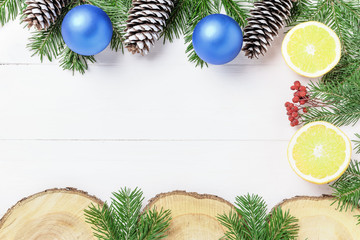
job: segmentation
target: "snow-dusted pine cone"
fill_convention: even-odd
[[[127,23],[125,38],[125,44],[128,50],[134,54],[137,53],[144,55],[148,53],[151,47],[159,37],[160,34],[166,25],[166,21],[169,17],[172,9],[174,5],[174,0],[133,0],[132,7],[129,12],[129,17]]]
[[[29,29],[33,26],[40,30],[44,29],[48,29],[55,21],[60,14],[63,7],[67,4],[68,0],[26,0],[25,2],[27,6],[23,13],[24,17],[24,22],[27,22]]]
[[[293,4],[293,0],[262,0],[254,3],[254,9],[250,10],[251,17],[247,19],[249,24],[244,28],[244,44],[243,51],[245,51],[245,55],[251,58],[258,57],[265,54],[272,41],[274,37],[278,35],[278,31],[284,26],[286,20],[290,15]]]

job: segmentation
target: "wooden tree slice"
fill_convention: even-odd
[[[285,201],[279,205],[285,211],[289,210],[291,215],[292,215],[299,219],[299,223],[300,227],[298,239],[301,240],[317,240],[321,239],[332,240],[356,240],[360,239],[360,227],[357,223],[357,219],[354,215],[360,215],[360,209],[355,209],[352,213],[350,210],[346,212],[337,210],[337,205],[335,204],[331,206],[334,200],[332,196],[326,196],[322,197],[296,197]]]
[[[88,240],[95,240],[90,226],[85,222],[84,211],[91,203],[103,205],[103,202],[95,197],[89,195],[85,192],[70,188],[65,189],[51,189],[31,196],[20,201],[8,211],[0,221],[0,239],[3,240]]]
[[[146,209],[151,209],[155,206],[159,211],[161,208],[166,209],[170,209],[172,214],[172,219],[168,233],[168,237],[165,239],[174,240],[217,240],[223,236],[226,230],[218,221],[216,217],[220,214],[229,213],[233,207],[232,204],[216,196],[210,195],[202,195],[195,193],[189,193],[182,191],[175,191],[173,192],[160,194],[151,200]]]

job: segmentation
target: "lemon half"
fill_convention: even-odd
[[[291,166],[296,173],[303,179],[316,184],[325,184],[337,179],[342,175],[349,165],[352,151],[351,142],[347,136],[337,127],[327,122],[313,122],[304,126],[295,133],[290,142],[288,148],[288,159]]]
[[[339,39],[335,32],[330,28],[322,23],[313,21],[302,23],[297,25],[288,32],[285,37],[282,44],[282,54],[285,61],[290,68],[302,76],[314,78],[324,75],[336,66],[341,57],[341,44]]]

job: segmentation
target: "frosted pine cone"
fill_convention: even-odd
[[[26,0],[25,2],[27,6],[23,13],[24,17],[24,22],[27,22],[29,28],[35,26],[38,30],[47,29],[54,23],[57,18],[61,13],[62,8],[67,4],[68,0]]]
[[[174,0],[133,0],[132,7],[129,12],[129,17],[127,23],[125,38],[125,44],[128,50],[134,54],[139,53],[143,55],[146,55],[159,37],[166,24],[166,21],[169,17],[172,9],[174,5]]]
[[[258,57],[265,54],[272,41],[274,37],[278,35],[278,31],[284,26],[286,20],[290,15],[293,4],[292,0],[263,0],[254,3],[254,9],[250,10],[251,17],[247,19],[249,24],[244,28],[244,44],[243,51],[245,51],[245,55],[251,58]]]

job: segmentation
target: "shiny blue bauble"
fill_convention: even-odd
[[[242,47],[243,37],[241,29],[238,23],[232,18],[226,15],[220,14],[212,14],[202,19],[196,26],[193,33],[192,41],[195,51],[200,58],[206,62],[212,64],[216,65],[220,65],[225,64],[233,60],[239,53]]]
[[[62,23],[61,30],[63,39],[68,47],[73,51],[81,55],[89,56],[97,54],[102,51],[108,46],[110,42],[112,37],[113,29],[111,21],[107,14],[101,9],[95,6],[91,5],[81,5],[74,8],[67,13]]]

